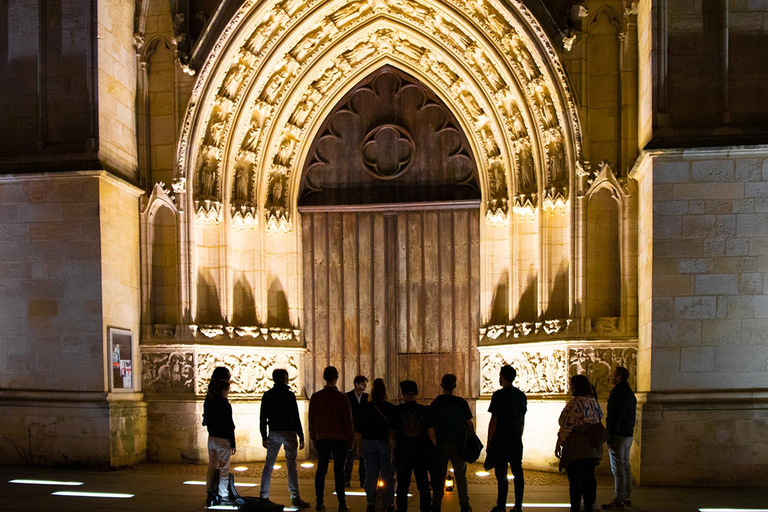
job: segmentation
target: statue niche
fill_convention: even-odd
[[[304,167],[299,200],[300,206],[344,205],[467,200],[480,199],[475,160],[466,137],[451,111],[432,91],[412,77],[390,66],[384,66],[367,77],[345,95],[326,119],[313,143]]]

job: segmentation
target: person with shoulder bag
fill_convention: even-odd
[[[366,468],[364,487],[367,499],[367,512],[373,512],[375,507],[379,476],[383,484],[384,501],[386,508],[386,512],[394,512],[394,469],[389,441],[390,429],[390,418],[396,406],[388,401],[387,390],[383,379],[378,378],[373,381],[371,394],[368,401],[360,405],[355,426],[358,455],[362,455],[364,464]]]
[[[560,427],[554,455],[560,459],[559,470],[565,469],[569,480],[570,508],[571,512],[580,512],[582,497],[584,502],[584,512],[593,512],[596,495],[596,486],[595,469],[601,460],[603,450],[602,445],[607,439],[608,435],[601,422],[603,413],[594,395],[594,389],[585,375],[575,375],[570,378],[571,393],[573,397],[565,406],[559,418]]]

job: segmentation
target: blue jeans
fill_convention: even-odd
[[[260,496],[263,498],[269,498],[272,471],[278,454],[281,447],[284,447],[285,451],[286,463],[288,475],[288,483],[291,499],[295,498],[299,496],[298,478],[297,469],[297,453],[299,444],[297,433],[293,431],[273,431],[269,433],[267,440],[267,451],[264,469],[262,474]]]
[[[384,484],[383,490],[384,494],[385,506],[392,506],[394,502],[394,480],[393,482],[394,468],[391,462],[391,451],[388,441],[378,440],[362,440],[362,447],[363,457],[366,470],[366,476],[364,484],[368,506],[375,506],[379,473]]]
[[[609,450],[611,470],[615,480],[615,484],[614,501],[621,502],[630,498],[632,485],[630,467],[630,451],[634,437],[611,436]]]

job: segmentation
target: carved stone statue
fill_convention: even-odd
[[[206,198],[210,198],[214,197],[214,188],[216,176],[213,168],[208,158],[204,158],[199,172],[200,196]]]
[[[365,14],[371,10],[373,6],[373,0],[353,0],[337,11],[329,16],[338,29],[342,27],[354,19],[359,17]]]
[[[549,146],[549,163],[550,177],[552,182],[557,182],[565,180],[563,146],[559,140],[554,140]]]
[[[528,147],[524,147],[520,153],[520,159],[519,163],[520,167],[520,187],[519,192],[528,192],[535,191],[536,187],[534,163],[531,151]]]
[[[214,146],[218,146],[221,144],[225,127],[226,127],[226,120],[222,120],[212,124],[209,130],[209,144]]]
[[[235,168],[234,185],[234,200],[247,202],[249,198],[249,172],[244,166],[239,165]]]
[[[245,76],[246,70],[246,66],[241,63],[229,72],[229,73],[225,79],[222,89],[225,94],[230,98],[235,98],[239,88]]]

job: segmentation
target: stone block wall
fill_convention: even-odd
[[[768,146],[746,149],[722,149],[652,153],[639,165],[636,177],[640,185],[640,337],[638,358],[640,391],[646,393],[641,410],[641,434],[636,438],[637,474],[642,484],[718,482],[723,485],[764,485],[768,480],[768,465],[765,458],[768,402],[765,391],[768,386],[768,346],[764,340],[768,329],[768,273]]]
[[[146,450],[146,407],[138,393],[110,394],[107,370],[107,326],[125,327],[138,335],[138,203],[135,189],[101,171],[48,174],[4,175],[0,180],[0,322],[0,414],[4,417],[0,445],[0,461],[11,463],[81,463],[103,466],[128,465],[144,459]],[[140,360],[135,350],[134,369]]]

